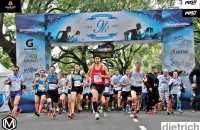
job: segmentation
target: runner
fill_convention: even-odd
[[[133,111],[134,118],[137,118],[137,114],[135,113],[140,112],[137,110],[139,103],[139,101],[141,96],[142,90],[142,86],[143,82],[146,82],[147,80],[145,73],[141,70],[141,66],[142,66],[141,62],[136,62],[135,65],[136,68],[130,73],[131,89],[131,94],[132,100],[134,104],[134,113]]]
[[[52,66],[50,68],[50,73],[48,74],[47,81],[48,85],[47,96],[47,103],[49,106],[49,111],[48,115],[53,117],[51,118],[54,119],[56,118],[56,109],[58,106],[59,95],[58,92],[58,88],[62,87],[62,84],[60,78],[56,72],[55,73],[55,68],[56,67]],[[52,102],[53,104],[53,109],[52,106]]]
[[[122,112],[123,114],[128,111],[128,110],[130,107],[132,103],[131,94],[131,88],[130,75],[130,71],[131,70],[127,69],[124,76],[120,79],[120,86],[122,86],[122,109],[123,107]]]
[[[68,116],[70,119],[72,111],[71,106],[71,87],[72,89],[71,84],[71,75],[74,73],[75,69],[74,67],[71,67],[70,71],[70,75],[68,75],[66,80],[68,88]]]
[[[82,96],[82,103],[83,105],[81,106],[87,110],[89,110],[91,103],[92,94],[91,91],[90,87],[91,83],[91,79],[89,79],[88,84],[88,86],[84,85]]]
[[[81,95],[83,91],[84,81],[83,83],[84,79],[85,77],[86,79],[86,75],[84,71],[80,70],[80,65],[79,63],[75,63],[74,68],[75,66],[75,70],[71,77],[71,87],[72,85],[71,94],[71,108],[72,110],[70,119],[74,119],[74,115],[75,117],[74,112],[76,102],[77,104],[77,108],[78,112],[80,112],[81,102]],[[86,84],[88,84],[87,81]]]
[[[121,76],[118,69],[115,70],[115,75],[112,76],[112,83],[110,84],[114,85],[114,89],[113,87],[114,91],[114,107],[115,105],[117,109],[120,109],[121,105],[121,94],[120,79],[122,78],[122,74]]]
[[[155,113],[157,113],[156,107],[156,103],[157,105],[159,101],[158,84],[157,74],[157,70],[156,67],[152,67],[151,72],[147,74],[147,84],[149,85],[148,88],[148,96],[147,105],[147,109],[146,114]]]
[[[58,75],[59,78],[60,76],[61,83],[61,87],[58,88],[58,107],[56,108],[56,112],[59,112],[57,113],[62,114],[63,107],[62,102],[60,99],[61,97],[63,87],[63,83],[61,79],[63,78],[62,73],[63,72],[59,72]]]
[[[106,117],[107,117],[107,113],[106,112],[108,111],[108,107],[111,93],[111,87],[110,80],[106,79],[105,82],[106,82],[105,85],[105,89],[103,93],[102,100],[101,112],[99,113],[103,113],[103,116]]]
[[[32,93],[36,92],[35,93],[35,108],[36,110],[35,115],[39,117],[45,101],[46,99],[46,95],[45,86],[47,78],[46,79],[45,71],[43,70],[41,70],[39,75],[37,72],[35,75],[35,79],[32,85]]]
[[[159,83],[159,87],[158,87],[160,99],[161,108],[165,108],[163,107],[168,108],[169,94],[169,86],[168,86],[170,79],[170,75],[169,77],[168,70],[166,69],[163,70],[163,75],[161,75],[158,77]],[[167,105],[165,105],[165,100],[166,102]],[[168,113],[168,109],[167,108],[167,113]]]
[[[10,102],[13,109],[13,114],[10,115],[14,117],[15,117],[19,115],[19,114],[22,110],[18,107],[21,96],[21,88],[25,88],[26,87],[24,82],[23,80],[23,76],[19,74],[19,68],[18,66],[14,66],[13,70],[13,74],[9,74],[4,82],[5,85],[8,85],[6,84],[10,85]]]
[[[68,75],[65,71],[64,76],[64,78],[61,78],[62,86],[62,88],[61,93],[60,100],[62,104],[62,109],[60,109],[61,114],[62,112],[65,113],[67,112],[66,105],[66,103],[68,95],[68,89],[69,89],[67,85],[67,77]]]
[[[93,96],[92,100],[93,104],[93,108],[95,112],[95,119],[98,120],[99,120],[99,114],[97,110],[98,106],[98,101],[99,103],[101,102],[102,94],[105,89],[104,83],[105,85],[105,79],[110,79],[110,75],[106,66],[101,63],[101,58],[99,54],[95,54],[94,56],[94,60],[95,62],[89,69],[87,77],[87,81],[89,78],[88,76],[91,76],[91,82],[92,96]]]
[[[181,104],[181,100],[182,96],[181,91],[182,82],[178,74],[178,72],[176,69],[174,72],[173,70],[173,74],[172,77],[169,82],[169,91],[171,95],[172,101],[172,109],[173,109],[171,113],[172,115],[174,111],[174,110],[178,109],[178,112],[183,113],[182,109],[180,108],[182,107]],[[170,112],[166,113],[169,114],[169,113]]]

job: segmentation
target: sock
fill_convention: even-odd
[[[52,110],[52,104],[49,104],[49,110]]]
[[[53,112],[55,115],[56,110],[55,106],[54,108],[53,106]]]
[[[96,113],[97,111],[97,106],[98,108],[97,103],[98,102],[93,102],[93,108]]]

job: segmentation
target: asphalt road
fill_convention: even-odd
[[[41,115],[41,117],[37,117],[32,113],[24,113],[20,114],[17,118],[17,128],[14,130],[161,130],[161,122],[200,122],[200,112],[192,113],[191,110],[186,110],[181,114],[175,111],[174,115],[166,115],[164,111],[162,111],[156,114],[152,114],[148,115],[144,112],[142,111],[138,114],[138,118],[134,119],[130,113],[123,114],[119,111],[115,111],[108,113],[108,117],[104,118],[103,115],[100,115],[100,120],[95,120],[93,114],[89,112],[82,112],[79,114],[75,114],[75,118],[74,120],[70,120],[67,116],[67,114],[60,114],[62,115],[57,114],[57,116],[56,120],[53,120],[45,114]],[[2,114],[1,113],[0,117],[1,121],[7,114]]]

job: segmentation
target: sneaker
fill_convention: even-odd
[[[98,120],[100,119],[99,114],[97,112],[95,115],[95,119]]]
[[[168,115],[170,115],[170,112],[168,111],[165,113]]]
[[[133,114],[135,119],[136,117],[137,119],[137,113],[135,112]]]
[[[126,110],[124,108],[122,111],[122,114],[125,114],[126,112]]]
[[[174,113],[172,110],[171,112],[172,116]]]
[[[102,115],[103,111],[103,107],[100,107],[100,112]]]
[[[139,113],[139,110],[135,111],[138,113]]]
[[[73,112],[70,117],[71,120],[74,119],[75,116]]]
[[[49,116],[53,115],[52,114],[52,110],[49,110],[48,115]]]
[[[150,111],[146,111],[146,114],[152,114],[152,112]]]
[[[103,114],[104,117],[107,117],[107,113],[105,111]]]
[[[52,119],[55,120],[56,118],[56,114],[55,113],[52,115]]]
[[[16,116],[18,116],[22,111],[22,109],[18,109]]]
[[[108,112],[111,112],[111,110],[109,106],[108,108]]]
[[[87,106],[86,104],[85,109],[88,110],[89,108],[88,104]]]
[[[191,112],[194,113],[198,111],[194,110]]]
[[[115,108],[113,107],[111,109],[113,112]]]
[[[62,114],[63,108],[60,108],[59,110],[59,114]]]
[[[153,114],[158,113],[155,109],[154,109],[153,108],[152,113],[155,113]]]
[[[16,115],[14,114],[9,114],[9,116],[16,118]]]
[[[178,109],[179,114],[180,113],[182,113],[184,112],[180,109]]]
[[[59,108],[56,108],[56,112],[59,112]]]
[[[40,114],[36,112],[35,111],[35,115],[38,117],[40,117]]]
[[[71,114],[69,112],[68,115],[69,119],[71,116]]]
[[[62,113],[66,113],[67,112],[65,107],[62,111]]]

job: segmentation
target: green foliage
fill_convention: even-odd
[[[0,48],[0,64],[1,64],[7,68],[10,69],[13,65],[10,58],[9,57],[5,52],[4,53],[1,47]]]

